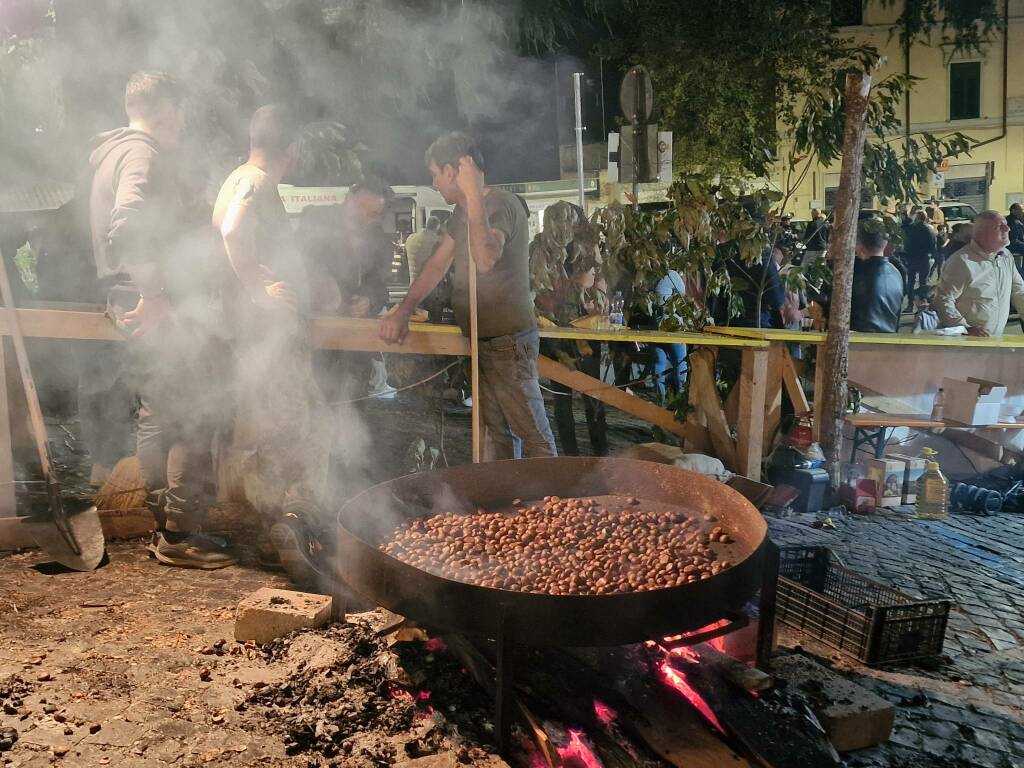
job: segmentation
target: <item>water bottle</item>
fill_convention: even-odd
[[[944,421],[944,392],[943,388],[939,388],[934,400],[931,415],[931,421]]]
[[[926,447],[922,452],[926,455],[925,472],[917,481],[916,485],[917,497],[914,516],[923,519],[944,519],[948,516],[949,496],[949,482],[941,472],[938,464],[934,459],[935,451]]]
[[[624,308],[625,302],[621,291],[616,291],[610,302],[609,311],[609,324],[612,330],[616,330],[624,328],[625,324],[624,315]]]

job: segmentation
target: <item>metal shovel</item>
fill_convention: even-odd
[[[27,403],[33,436],[36,443],[44,481],[47,489],[49,514],[24,518],[23,523],[41,549],[56,561],[68,568],[80,571],[92,571],[98,566],[104,556],[105,540],[96,505],[79,510],[68,510],[61,496],[59,483],[53,473],[49,453],[46,430],[17,312],[15,307],[5,259],[0,252],[0,292],[6,310],[7,322],[14,347]]]

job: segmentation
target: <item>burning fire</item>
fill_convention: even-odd
[[[667,659],[661,662],[659,670],[664,681],[675,690],[682,694],[692,706],[700,712],[716,730],[723,734],[726,732],[709,706],[689,684],[684,674],[678,670]]]
[[[583,731],[569,729],[569,741],[566,746],[557,748],[558,754],[564,765],[570,768],[603,768],[603,765],[591,749],[582,739]]]
[[[613,723],[617,716],[616,712],[599,700],[595,699],[593,703],[595,714],[598,720],[602,725],[607,727]]]
[[[427,651],[431,653],[439,652],[445,650],[445,645],[443,639],[439,637],[434,637],[425,641],[424,646]]]
[[[700,654],[692,648],[684,646],[679,646],[668,651],[672,655],[677,656],[683,659],[689,663],[699,663],[700,659]]]
[[[708,625],[693,631],[682,633],[664,638],[664,642],[671,645],[700,634],[721,628],[727,626],[729,622],[725,619],[720,619]],[[707,642],[719,650],[723,650],[724,646],[721,638],[714,638]],[[723,648],[718,646],[723,644]]]

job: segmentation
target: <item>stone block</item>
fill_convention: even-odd
[[[265,643],[298,629],[323,627],[329,624],[332,606],[331,596],[268,588],[262,588],[240,601],[237,607],[234,632],[236,640]]]
[[[840,752],[854,751],[882,743],[890,738],[895,719],[895,706],[878,695],[829,670],[805,656],[793,655],[773,660],[771,672],[808,695],[812,706],[835,749]]]

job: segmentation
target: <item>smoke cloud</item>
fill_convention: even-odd
[[[492,181],[536,179],[544,162],[557,169],[553,65],[516,55],[516,5],[442,0],[419,3],[400,0],[140,0],[3,0],[0,4],[0,32],[7,44],[0,51],[0,184],[30,186],[49,180],[74,182],[78,190],[75,200],[52,217],[66,219],[59,241],[38,259],[42,279],[37,298],[95,302],[79,276],[92,267],[86,213],[92,171],[87,162],[92,136],[125,124],[123,97],[127,77],[139,69],[162,69],[180,78],[190,95],[184,143],[176,162],[190,189],[198,236],[183,238],[164,259],[167,264],[196,265],[197,248],[210,248],[211,262],[189,274],[197,295],[210,290],[223,266],[220,248],[208,226],[210,204],[227,175],[248,153],[248,121],[257,106],[275,101],[288,105],[302,122],[338,122],[349,127],[332,149],[362,157],[362,164],[392,184],[428,182],[422,152],[440,132],[455,129],[469,130],[481,137]],[[333,477],[329,515],[361,482],[373,440],[355,407],[334,407],[325,418],[335,458],[345,465],[344,477]],[[213,306],[197,301],[189,304],[190,321],[219,342],[222,322]],[[237,381],[252,381],[252,371],[201,383],[212,396],[237,399]],[[46,362],[70,381],[79,375],[75,357],[62,348]],[[0,220],[5,231],[4,252],[21,245],[21,234],[6,235],[26,223]],[[272,370],[275,360],[251,360],[254,370]],[[52,227],[45,214],[41,226]]]

